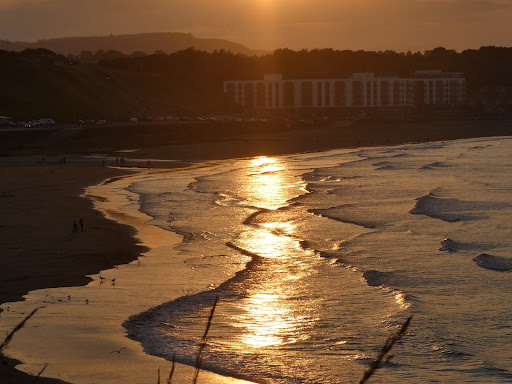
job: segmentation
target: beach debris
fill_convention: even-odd
[[[120,354],[122,351],[126,349],[126,347],[122,347],[124,348],[121,348],[117,350],[113,350],[108,354],[110,355],[114,353]]]

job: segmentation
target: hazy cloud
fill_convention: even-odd
[[[287,46],[294,49],[319,47],[378,49],[404,49],[421,45],[427,49],[441,42],[447,46],[456,48],[473,47],[477,43],[508,45],[509,22],[512,18],[512,0],[277,0],[30,0],[0,0],[0,39],[29,40],[66,36],[98,35],[163,31],[189,32],[201,37],[214,37],[231,39],[254,48],[273,48]]]

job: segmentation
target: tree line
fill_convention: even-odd
[[[168,54],[158,50],[151,54],[136,52],[128,55],[115,51],[84,51],[77,55],[60,55],[45,49],[27,49],[21,52],[0,51],[0,68],[5,76],[0,106],[0,114],[8,115],[37,113],[51,116],[52,111],[70,120],[98,115],[114,118],[151,114],[218,112],[236,111],[238,107],[225,98],[222,83],[226,80],[261,80],[266,73],[281,73],[285,79],[316,78],[341,78],[350,76],[353,72],[373,72],[377,74],[406,75],[417,70],[437,69],[448,72],[462,72],[466,75],[468,98],[478,104],[484,98],[495,100],[497,96],[510,108],[512,101],[512,48],[488,46],[457,52],[440,47],[425,52],[365,51],[322,49],[302,50],[278,49],[271,53],[259,56],[251,56],[220,50],[211,53],[191,48]],[[27,99],[28,94],[41,96],[37,98]]]
[[[218,82],[226,80],[261,79],[265,73],[281,73],[286,78],[294,79],[305,78],[339,78],[348,76],[355,72],[374,72],[378,74],[390,74],[405,75],[417,70],[438,69],[448,72],[463,72],[466,77],[469,91],[473,93],[479,91],[481,87],[498,85],[505,86],[512,86],[512,48],[488,46],[477,49],[468,49],[459,53],[440,47],[424,52],[366,51],[319,49],[294,51],[289,49],[277,49],[273,53],[261,56],[248,56],[227,52],[222,50],[211,53],[189,49],[169,54],[158,52],[148,55],[137,53],[131,55],[109,52],[100,53],[98,57],[98,65],[125,70],[160,73],[172,77],[178,82],[187,81]]]

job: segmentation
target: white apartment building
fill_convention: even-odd
[[[265,75],[263,80],[252,80],[224,81],[224,92],[231,96],[238,104],[251,108],[279,109],[284,108],[372,108],[401,107],[412,107],[420,104],[435,105],[453,105],[462,104],[465,100],[465,79],[463,73],[449,73],[435,70],[417,71],[406,77],[400,77],[393,75],[377,76],[373,73],[354,73],[351,78],[333,79],[306,79],[284,80],[281,74],[275,74]]]

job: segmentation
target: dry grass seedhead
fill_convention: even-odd
[[[207,336],[213,319],[214,313],[215,310],[219,299],[219,296],[217,295],[214,302],[210,313],[205,331],[203,335],[198,353],[196,357],[195,371],[194,374],[193,380],[193,384],[196,384],[202,360],[202,353],[207,343]]]
[[[30,318],[35,315],[36,312],[43,307],[37,307],[18,324],[6,337],[0,346],[0,351],[7,347],[15,333],[22,329]]]
[[[400,329],[392,336],[389,337],[384,345],[381,350],[381,351],[374,361],[370,362],[368,370],[364,374],[363,378],[360,380],[359,384],[364,384],[376,371],[379,368],[382,361],[388,361],[394,356],[390,355],[386,358],[386,356],[397,342],[404,336],[410,323],[412,319],[411,315],[402,325]]]

